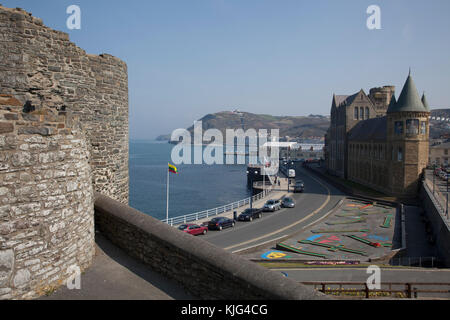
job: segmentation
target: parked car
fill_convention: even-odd
[[[268,200],[263,207],[263,211],[265,212],[269,211],[273,212],[281,209],[281,204],[279,200]]]
[[[235,223],[234,220],[228,218],[222,217],[215,217],[217,218],[213,218],[208,224],[208,229],[211,230],[218,230],[220,231],[225,228],[234,227]]]
[[[238,220],[241,221],[251,221],[255,218],[261,218],[262,216],[262,209],[252,208],[254,209],[247,208],[249,209],[245,209],[238,217]]]
[[[294,193],[303,192],[304,190],[304,182],[302,180],[298,180],[297,182],[296,180],[296,183],[294,187]]]
[[[188,233],[192,235],[200,235],[200,234],[204,235],[207,233],[208,229],[208,228],[204,226],[200,226],[195,224],[183,224],[179,226],[178,229],[184,232]]]
[[[285,208],[293,208],[295,207],[295,203],[293,199],[290,197],[284,197],[281,202],[281,206]]]

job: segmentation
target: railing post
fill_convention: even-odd
[[[412,298],[411,284],[407,283],[409,284],[406,284],[407,298]]]

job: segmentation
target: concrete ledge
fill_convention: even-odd
[[[95,209],[95,218],[96,226],[109,240],[132,256],[147,264],[151,269],[177,281],[195,296],[205,299],[225,299],[242,300],[271,299],[294,300],[329,299],[324,295],[283,276],[230,253],[207,242],[179,231],[150,216],[103,195],[96,194]]]

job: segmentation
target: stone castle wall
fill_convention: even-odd
[[[89,55],[70,41],[66,33],[56,31],[44,26],[41,20],[22,10],[0,7],[0,94],[13,94],[23,105],[28,101],[37,108],[44,107],[65,107],[79,117],[88,141],[88,145],[91,156],[94,189],[123,203],[128,203],[128,82],[126,64],[117,58],[104,54],[99,56]]]
[[[82,270],[89,266],[94,254],[94,225],[92,176],[89,161],[89,154],[84,133],[80,130],[77,119],[69,112],[45,107],[25,113],[21,102],[8,95],[0,95],[0,300],[16,298],[26,299],[39,296],[62,284],[72,274],[69,268],[75,266]]]
[[[69,41],[68,34],[45,27],[41,20],[20,9],[8,9],[0,5],[0,300],[14,298],[23,299],[36,297],[51,291],[73,275],[73,266],[83,270],[91,264],[95,249],[94,218],[94,190],[123,203],[128,204],[128,90],[127,67],[123,61],[109,55],[90,55]]]

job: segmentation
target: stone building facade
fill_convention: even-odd
[[[425,96],[420,98],[411,76],[409,74],[398,101],[395,98],[395,87],[391,86],[371,89],[369,96],[362,90],[352,96],[333,96],[331,112],[331,123],[325,139],[325,164],[329,173],[370,187],[387,194],[403,197],[407,197],[417,195],[420,176],[428,161],[429,139],[429,121],[430,111]]]
[[[20,9],[11,9],[0,6],[0,299],[33,298],[43,294],[64,283],[77,269],[81,271],[89,266],[92,261],[95,249],[94,218],[94,190],[123,203],[128,204],[128,91],[127,66],[123,61],[109,55],[90,55],[69,41],[68,35],[44,26],[41,20]]]

